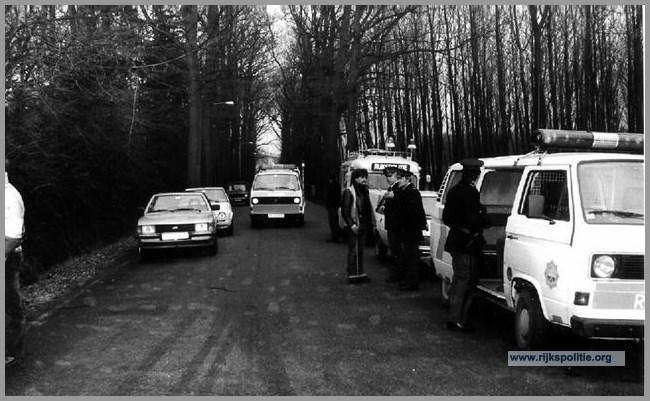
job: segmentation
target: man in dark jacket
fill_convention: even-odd
[[[330,240],[327,242],[338,242],[339,236],[339,223],[338,210],[341,205],[341,189],[338,182],[337,182],[334,174],[329,175],[326,197],[326,206],[328,214],[328,219],[330,230]]]
[[[391,283],[400,281],[404,279],[405,275],[401,257],[401,246],[398,209],[397,200],[399,189],[397,182],[397,167],[385,167],[384,174],[388,182],[389,186],[377,205],[377,211],[383,213],[385,217],[384,223],[384,227],[387,233],[387,237],[390,253],[390,257],[389,274],[385,281]]]
[[[404,291],[415,291],[419,289],[419,271],[418,267],[419,255],[418,245],[422,238],[422,230],[426,230],[427,226],[426,214],[423,207],[421,195],[419,191],[410,180],[412,173],[403,169],[397,169],[397,175],[399,190],[397,198],[397,202],[399,221],[399,234],[401,246],[401,252],[405,276],[403,281],[398,285],[398,289]]]
[[[454,273],[452,281],[450,299],[450,307],[447,324],[447,328],[452,331],[468,332],[473,329],[467,321],[467,315],[478,278],[481,252],[484,241],[482,234],[482,230],[490,225],[480,201],[480,194],[474,185],[480,174],[480,168],[484,163],[479,159],[465,159],[460,162],[463,166],[461,181],[457,185],[450,189],[443,212],[443,221],[450,229],[444,249],[452,255],[452,266]]]
[[[342,216],[347,226],[349,234],[347,266],[348,282],[355,284],[370,281],[364,272],[363,263],[364,249],[367,235],[373,228],[374,213],[370,201],[367,185],[368,173],[366,169],[358,169],[351,172],[350,186],[343,191],[342,204]]]

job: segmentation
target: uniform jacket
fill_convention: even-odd
[[[394,201],[396,201],[398,212],[398,224],[400,235],[402,241],[411,242],[420,241],[422,238],[422,230],[426,230],[427,224],[426,215],[423,206],[420,192],[414,186],[410,183],[399,190],[396,194]]]
[[[393,198],[382,197],[378,204],[378,209],[382,207],[384,208],[383,212],[385,216],[385,229],[388,231],[399,231],[399,221],[397,199],[398,193],[400,190],[399,186],[396,181],[389,189],[394,195]]]
[[[476,245],[475,240],[482,241],[482,230],[489,225],[482,206],[480,202],[480,195],[477,189],[465,181],[461,181],[449,191],[442,217],[443,221],[450,229],[445,246],[445,251],[450,252],[471,253],[480,252],[480,246],[477,248],[472,245]]]

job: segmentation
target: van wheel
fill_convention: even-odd
[[[375,254],[377,259],[380,260],[385,260],[387,256],[387,252],[388,250],[386,246],[383,243],[378,233],[375,233]]]
[[[304,225],[304,215],[300,215],[297,219],[297,224],[299,227],[303,227]]]
[[[227,230],[226,234],[229,236],[232,236],[234,232],[234,223],[231,223],[231,224]]]
[[[514,333],[518,348],[523,351],[543,349],[549,334],[549,325],[542,312],[537,293],[530,290],[523,290],[517,301],[516,308],[514,328]]]
[[[441,303],[444,307],[448,307],[450,303],[451,289],[452,280],[451,279],[447,277],[443,278],[441,276],[440,281],[440,293]]]

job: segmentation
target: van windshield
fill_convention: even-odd
[[[252,190],[281,190],[300,191],[300,184],[297,176],[293,174],[269,174],[267,175],[260,175],[256,177],[253,185]]]
[[[601,161],[599,162],[586,162],[578,165],[578,181],[583,213],[587,223],[598,224],[627,224],[644,225],[644,165],[642,161]]]

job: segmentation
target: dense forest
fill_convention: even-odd
[[[281,161],[306,164],[306,180],[321,198],[327,176],[350,151],[383,146],[390,136],[402,151],[411,140],[417,145],[416,157],[436,187],[449,164],[461,158],[510,154],[530,151],[529,134],[535,127],[616,132],[643,132],[643,6],[441,6],[284,5],[280,14],[269,15],[265,5],[139,6],[115,5],[5,6],[5,157],[10,178],[25,198],[27,234],[25,250],[35,275],[50,265],[95,245],[133,232],[139,209],[154,192],[203,185],[224,185],[232,179],[252,180],[256,163],[275,134],[282,147]]]

